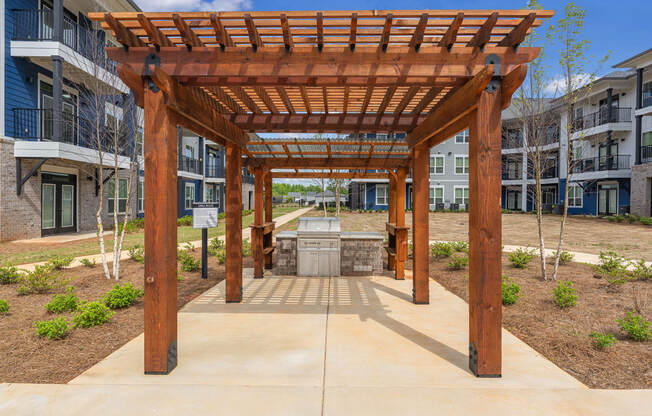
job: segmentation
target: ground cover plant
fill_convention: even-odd
[[[468,256],[464,255],[465,256],[452,256],[451,259],[448,264],[448,268],[452,270],[460,270],[466,268],[468,265],[469,260]]]
[[[45,337],[49,338],[53,340],[58,340],[63,338],[67,335],[70,330],[69,322],[63,317],[58,317],[50,320],[40,321],[35,321],[36,331],[37,335],[41,337]]]
[[[507,276],[503,275],[502,278],[502,305],[511,305],[515,303],[520,296],[520,286]]]
[[[95,301],[91,302],[86,302],[79,305],[76,312],[73,317],[73,321],[76,327],[88,328],[106,323],[111,317],[113,313],[109,308],[102,303]]]
[[[529,249],[525,248],[518,248],[518,249],[510,253],[508,257],[513,267],[521,269],[525,268],[535,256],[534,250]]]
[[[95,260],[93,260],[86,258],[82,258],[81,260],[80,258],[80,263],[84,266],[90,268],[94,267],[96,264]]]
[[[128,250],[129,257],[133,260],[140,263],[144,263],[144,248],[140,245],[135,245]]]
[[[136,300],[144,295],[144,291],[135,287],[132,283],[129,282],[122,285],[117,284],[108,292],[103,296],[101,300],[104,305],[111,309],[122,309],[131,306]]]
[[[196,271],[200,269],[201,264],[200,260],[194,258],[189,250],[179,250],[177,255],[177,259],[183,271],[190,272]]]
[[[9,263],[4,264],[6,265],[0,267],[0,284],[11,284],[16,283],[20,279],[21,275],[18,268]]]
[[[555,303],[561,308],[568,308],[574,306],[576,306],[578,297],[571,281],[559,281],[557,285],[553,291],[553,295]]]
[[[592,332],[590,335],[594,342],[595,348],[599,350],[603,350],[608,348],[616,342],[616,339],[614,335],[610,333],[606,333]]]
[[[645,320],[641,315],[634,312],[634,311],[626,312],[626,316],[622,319],[618,320],[619,327],[625,332],[627,333],[630,338],[636,341],[648,341],[652,336],[652,330],[650,327],[650,322]]]
[[[8,302],[4,299],[0,299],[0,315],[2,315],[7,314],[10,308]]]
[[[46,310],[51,313],[62,313],[68,311],[75,311],[79,303],[79,299],[76,295],[73,286],[71,286],[66,289],[66,294],[59,294],[55,295],[53,299],[44,306]]]
[[[452,244],[448,242],[436,242],[430,245],[430,253],[434,258],[439,259],[448,257],[452,256],[453,252],[454,252],[454,248]]]
[[[17,290],[18,293],[22,295],[26,295],[34,293],[46,293],[64,286],[66,282],[61,276],[59,272],[55,270],[52,264],[47,263],[43,265],[36,265],[33,270],[25,273],[20,279],[20,284]]]
[[[66,267],[70,266],[73,260],[73,256],[53,256],[48,260],[47,264],[49,264],[53,269],[57,270],[61,270]]]

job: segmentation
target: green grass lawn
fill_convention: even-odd
[[[76,257],[86,255],[99,254],[99,244],[96,238],[58,244],[32,244],[0,243],[0,265],[9,262],[16,265],[44,261],[56,255],[63,256],[63,255]],[[177,230],[177,243],[201,240],[201,229],[195,229],[190,226],[180,226]],[[142,231],[126,234],[123,243],[123,250],[127,250],[135,245],[144,244],[144,235]],[[273,208],[273,219],[301,208],[296,206],[281,206]],[[224,220],[220,220],[218,227],[207,230],[209,238],[223,235],[225,231],[225,225]],[[254,215],[252,213],[242,217],[242,226],[246,229],[253,221]],[[112,252],[113,246],[113,235],[105,235],[105,242],[108,252]]]

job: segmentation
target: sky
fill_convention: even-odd
[[[585,21],[584,38],[590,41],[590,54],[592,63],[585,70],[600,76],[612,71],[612,66],[628,58],[652,47],[652,0],[621,0],[615,1],[593,0],[579,0],[574,3],[586,9],[587,13]],[[189,11],[256,10],[260,11],[289,10],[329,10],[436,9],[517,9],[525,7],[527,0],[497,0],[489,1],[470,0],[444,1],[404,0],[400,2],[384,0],[380,1],[367,0],[347,1],[343,0],[315,1],[308,2],[292,0],[134,0],[144,11]],[[545,52],[546,74],[553,90],[554,80],[559,78],[558,51],[552,46],[543,45]],[[554,10],[556,14],[552,21],[561,16],[568,1],[560,0],[539,0],[544,8]],[[597,63],[608,54],[609,58],[602,64]]]

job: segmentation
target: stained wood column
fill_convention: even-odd
[[[425,143],[414,147],[412,154],[413,190],[412,228],[413,254],[413,301],[417,304],[429,304],[429,207],[428,203],[429,193],[429,149]]]
[[[269,169],[267,169],[264,176],[265,196],[264,194],[265,217],[265,223],[272,223],[273,217],[272,194],[272,177],[271,173]],[[265,255],[265,269],[272,269],[272,251]],[[272,236],[271,231],[263,237],[269,240],[266,243],[267,248],[272,246]]]
[[[227,144],[225,154],[226,170],[225,174],[226,190],[226,216],[225,220],[226,230],[225,240],[226,246],[226,303],[242,301],[242,165],[241,150],[237,145]]]
[[[176,367],[177,361],[177,126],[166,108],[164,93],[151,91],[146,84],[144,90],[144,138],[145,177],[144,184],[148,196],[144,199],[145,219],[145,238],[144,331],[144,370],[146,374],[166,374]]]
[[[395,215],[396,221],[396,254],[395,277],[398,280],[403,280],[405,276],[404,271],[405,260],[407,259],[407,227],[405,227],[405,209],[406,205],[405,201],[406,195],[406,186],[407,168],[402,167],[397,169],[396,176],[396,211]]]
[[[501,192],[501,89],[498,81],[492,81],[479,98],[477,110],[471,115],[469,129],[469,241],[469,320],[470,347],[469,366],[473,373],[480,377],[501,377],[501,321],[502,317],[501,280],[501,208],[500,204]]]
[[[388,175],[389,179],[388,211],[388,223],[396,225],[396,177],[394,172],[390,172]],[[392,256],[391,253],[388,257],[388,270],[395,270],[396,264],[396,255]],[[396,247],[395,233],[392,235],[390,232],[388,236],[389,242],[389,246],[395,249]]]
[[[254,259],[254,278],[262,278],[264,273],[263,234],[263,213],[264,209],[263,204],[263,194],[264,172],[262,168],[256,167],[254,170],[255,184],[254,209],[254,223],[251,228],[252,234],[252,252]]]

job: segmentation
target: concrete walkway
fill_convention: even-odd
[[[624,391],[590,390],[508,332],[503,330],[503,377],[499,379],[477,379],[468,370],[468,305],[432,280],[430,305],[414,305],[411,301],[412,281],[395,281],[388,276],[325,278],[303,278],[266,275],[264,279],[251,279],[252,269],[245,270],[243,303],[224,304],[224,281],[188,304],[179,314],[178,367],[168,376],[143,376],[143,335],[139,336],[66,385],[4,385],[0,387],[0,414],[20,415],[47,414],[86,415],[204,415],[445,415],[449,414],[524,415],[648,415],[652,391]]]
[[[276,224],[276,228],[306,213],[315,208],[309,207],[307,208],[301,208],[286,214],[277,217],[273,220]],[[82,265],[80,260],[85,259],[94,261],[98,264],[102,264],[102,258],[100,254],[75,257],[69,267],[78,267]],[[21,264],[16,266],[22,270],[30,271],[34,269],[35,266],[45,264],[45,262],[36,262],[38,263]],[[112,262],[113,258],[112,247],[114,246],[108,245],[106,254],[108,262]],[[242,234],[242,239],[249,239],[251,235],[249,226],[243,229]],[[123,249],[120,258],[122,260],[129,258],[128,250]],[[201,247],[201,240],[189,242],[195,247]],[[223,242],[226,236],[222,235],[218,237]],[[95,237],[95,232],[90,236]]]

